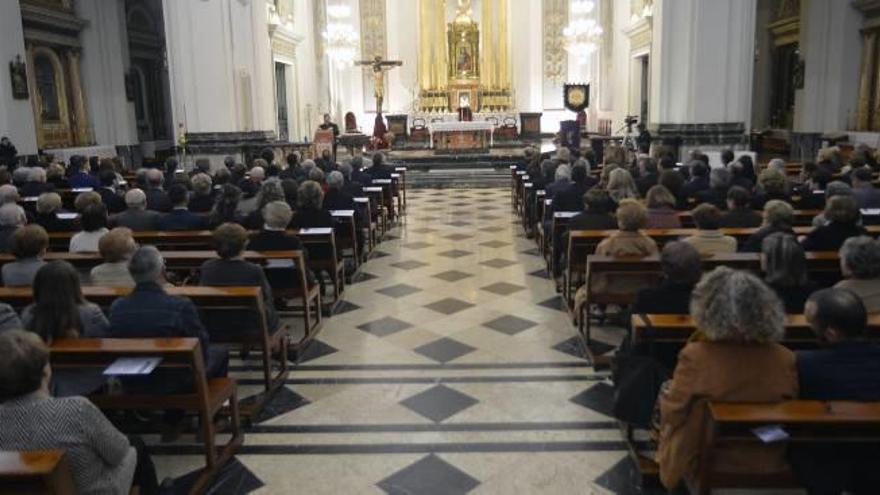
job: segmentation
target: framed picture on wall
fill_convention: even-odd
[[[14,99],[28,99],[29,95],[26,66],[22,60],[20,55],[16,55],[15,60],[9,62],[12,94]]]

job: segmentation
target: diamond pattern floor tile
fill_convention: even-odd
[[[525,289],[525,287],[518,285],[505,282],[499,282],[480,288],[482,290],[503,296],[506,296]]]
[[[379,337],[383,337],[412,327],[413,325],[404,321],[391,317],[384,317],[384,318],[359,325],[357,328],[366,332],[370,333]]]
[[[453,298],[446,298],[427,305],[425,307],[437,312],[449,315],[465,310],[474,306],[473,304]]]
[[[439,273],[431,276],[449,282],[455,282],[467,278],[472,277],[473,275],[463,272],[455,270],[451,270]]]
[[[425,344],[414,349],[413,351],[442,363],[445,363],[458,358],[476,350],[476,348],[453,339],[449,338],[442,338],[435,341]]]
[[[444,461],[432,453],[427,456],[378,483],[377,486],[390,495],[458,495],[468,493],[480,484],[478,480],[452,465]]]
[[[537,325],[535,322],[511,315],[506,315],[484,323],[483,326],[503,333],[509,335],[514,335],[533,327]]]
[[[444,385],[437,385],[400,402],[400,404],[434,422],[439,423],[478,403],[477,399]]]
[[[395,285],[376,290],[379,293],[390,297],[397,298],[405,297],[405,296],[420,292],[423,290],[419,288],[405,284],[398,284]]]

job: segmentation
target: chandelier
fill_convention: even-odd
[[[569,23],[563,30],[566,50],[581,63],[585,63],[587,59],[598,47],[603,31],[594,18],[590,16],[595,7],[594,2],[589,0],[576,0],[571,5],[570,11],[571,15]]]
[[[351,8],[346,5],[338,4],[327,6],[327,13],[328,19],[325,31],[321,33],[326,43],[326,52],[329,58],[341,66],[348,66],[352,64],[357,55],[358,43],[358,35],[350,23],[348,22],[351,16]]]

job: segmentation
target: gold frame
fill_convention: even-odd
[[[477,23],[473,21],[463,22],[457,21],[449,24],[448,37],[448,45],[449,49],[448,56],[448,76],[450,80],[479,80],[480,76],[480,56],[479,29]],[[470,56],[470,69],[466,70],[459,70],[458,56],[460,48],[464,50],[463,53]]]

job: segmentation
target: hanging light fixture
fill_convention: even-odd
[[[351,9],[348,5],[340,4],[327,6],[327,15],[328,19],[326,28],[322,35],[326,42],[327,46],[326,52],[329,58],[341,66],[350,66],[353,62],[357,55],[358,41],[358,35],[349,21],[351,14]]]
[[[566,50],[581,63],[585,63],[587,59],[598,47],[603,31],[596,21],[591,15],[595,7],[594,2],[589,0],[576,0],[571,4],[570,11],[571,15],[569,23],[563,30]]]

